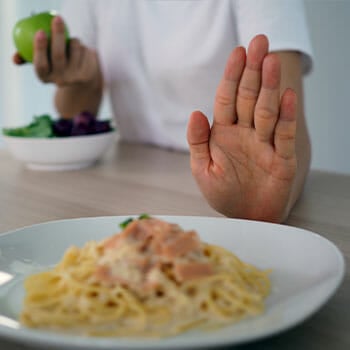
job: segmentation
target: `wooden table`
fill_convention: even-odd
[[[0,150],[0,233],[27,225],[53,220],[79,217],[113,215],[123,215],[145,213],[164,215],[188,215],[221,216],[208,206],[198,190],[190,172],[188,155],[151,147],[121,143],[106,154],[103,160],[93,167],[81,171],[61,172],[39,172],[29,170],[10,156],[6,150]],[[317,232],[334,242],[344,254],[348,268],[350,256],[350,176],[313,171],[310,175],[303,195],[292,212],[287,224],[311,230]],[[345,279],[335,296],[316,314],[300,325],[279,335],[235,348],[245,350],[284,349],[300,350],[305,349],[350,349],[350,287],[349,272],[347,271]],[[7,341],[0,340],[0,350],[23,349],[23,346]]]

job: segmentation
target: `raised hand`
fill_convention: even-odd
[[[258,35],[251,41],[247,53],[243,47],[236,48],[229,57],[223,77],[218,87],[215,102],[213,126],[209,125],[207,118],[199,111],[193,112],[188,125],[187,137],[190,148],[192,172],[203,194],[214,209],[227,216],[275,222],[282,222],[286,217],[293,182],[295,178],[297,165],[295,148],[296,126],[296,109],[297,97],[293,90],[280,91],[281,67],[278,55],[268,52],[268,40],[264,35]]]

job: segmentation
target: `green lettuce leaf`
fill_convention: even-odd
[[[52,125],[53,121],[50,115],[43,115],[39,116],[35,116],[33,122],[25,126],[14,128],[3,128],[3,134],[9,136],[24,137],[43,138],[54,137]]]

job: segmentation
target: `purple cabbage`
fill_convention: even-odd
[[[61,118],[53,122],[53,130],[55,135],[59,137],[70,136],[75,136],[96,134],[103,133],[113,130],[108,119],[103,121],[97,120],[95,116],[89,112],[85,111],[76,115],[71,119],[65,119]]]

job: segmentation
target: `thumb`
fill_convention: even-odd
[[[207,118],[201,111],[195,111],[191,114],[187,129],[187,139],[189,146],[191,158],[191,163],[192,171],[196,173],[208,167],[211,159],[210,154],[209,146],[210,132],[210,126]]]

